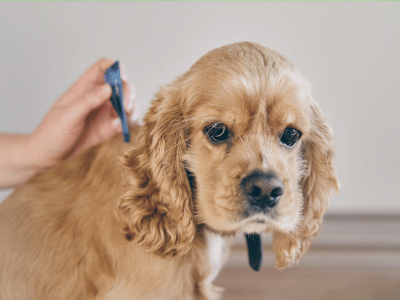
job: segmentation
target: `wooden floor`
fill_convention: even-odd
[[[237,235],[234,245],[226,265],[214,281],[215,285],[225,288],[222,300],[338,300],[400,300],[400,212],[395,214],[369,215],[356,214],[352,215],[344,214],[332,215],[325,218],[321,233],[315,240],[310,250],[302,257],[298,266],[282,270],[274,269],[275,262],[274,255],[271,249],[272,239],[267,233],[262,236],[264,251],[263,265],[260,272],[255,272],[248,266],[246,245],[243,235]]]
[[[348,268],[344,267],[336,268],[322,268],[314,267],[310,268],[296,267],[280,271],[268,266],[262,268],[260,272],[256,272],[247,267],[228,267],[222,270],[219,276],[214,283],[218,286],[223,287],[225,291],[222,299],[227,300],[261,300],[266,299],[279,300],[283,299],[308,300],[393,300],[400,299],[400,270],[395,269],[363,268]]]

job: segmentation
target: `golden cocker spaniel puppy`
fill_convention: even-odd
[[[220,291],[211,284],[226,257],[229,248],[225,237],[240,231],[247,233],[272,232],[278,269],[291,265],[307,250],[320,228],[322,218],[329,205],[333,190],[338,190],[339,186],[333,163],[333,135],[324,115],[310,94],[310,84],[286,58],[278,53],[253,43],[244,42],[221,47],[206,54],[183,75],[171,84],[161,88],[146,115],[142,126],[134,126],[132,143],[126,144],[118,137],[54,168],[36,175],[24,186],[18,189],[0,205],[0,296],[1,300],[30,299],[50,300],[97,299],[220,299]]]

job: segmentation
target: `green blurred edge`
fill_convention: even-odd
[[[0,2],[400,2],[400,0],[110,0],[52,0],[39,0],[41,1],[33,0],[0,0]]]

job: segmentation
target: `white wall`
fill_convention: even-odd
[[[369,212],[400,210],[400,200],[398,195],[400,160],[398,154],[400,146],[398,112],[400,108],[400,17],[400,3],[383,2],[302,2],[249,2],[214,3],[206,2],[150,2],[121,2],[117,3],[93,2],[44,3],[0,2],[0,131],[31,132],[43,117],[53,102],[96,60],[101,57],[120,59],[126,67],[138,91],[138,103],[142,117],[158,86],[169,82],[184,72],[202,55],[210,50],[228,43],[246,40],[256,42],[280,52],[292,60],[314,85],[314,96],[330,119],[336,135],[337,154],[336,163],[343,190],[332,202],[332,210],[341,211],[345,210]],[[4,199],[8,192],[0,192],[0,199]]]

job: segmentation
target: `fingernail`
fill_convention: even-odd
[[[127,72],[125,67],[121,62],[120,64],[120,75],[122,80],[126,81],[127,79]]]
[[[114,119],[112,123],[113,127],[120,127],[121,125],[121,120],[119,118],[115,118],[117,119]]]
[[[132,122],[134,122],[138,119],[139,115],[139,110],[136,104],[133,112],[133,113],[130,118]]]
[[[130,112],[133,108],[135,103],[136,97],[136,91],[134,87],[131,82],[129,82],[131,89],[129,96],[129,101],[127,110],[128,109]]]
[[[112,90],[110,85],[108,84],[104,84],[102,87],[101,92],[107,95],[112,93]]]
[[[129,101],[126,109],[128,110],[126,111],[131,111],[133,108],[133,102],[131,101]]]

